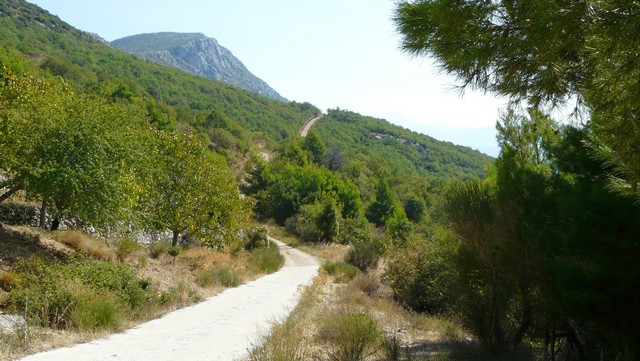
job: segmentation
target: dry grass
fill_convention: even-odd
[[[53,239],[72,248],[77,251],[83,254],[88,255],[95,259],[106,261],[115,261],[117,258],[117,253],[107,245],[105,240],[89,236],[78,230],[71,230],[69,231],[62,231],[52,232]]]
[[[455,359],[470,360],[479,355],[480,351],[458,324],[444,317],[439,317],[415,314],[407,310],[393,300],[389,288],[379,282],[379,272],[358,275],[349,283],[339,283],[323,271],[314,282],[314,286],[305,291],[300,304],[287,320],[273,327],[271,336],[266,339],[265,343],[252,353],[251,360],[325,360],[340,359],[342,353],[349,344],[340,343],[336,332],[328,332],[329,329],[342,331],[347,336],[352,326],[363,326],[350,321],[365,320],[369,316],[377,323],[382,333],[382,340],[374,343],[372,335],[364,360],[450,360]],[[298,248],[309,249],[311,254],[328,256],[336,260],[347,252],[335,252],[334,250],[347,247],[306,246]],[[341,315],[352,315],[342,318],[347,321],[327,326],[327,320],[339,320]],[[365,316],[352,316],[359,313]],[[373,326],[367,329],[374,330]]]

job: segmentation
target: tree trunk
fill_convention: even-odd
[[[40,210],[39,223],[39,227],[43,229],[46,229],[46,216],[47,204],[47,200],[45,196],[42,201],[41,209]]]
[[[60,222],[58,215],[53,220],[51,226],[51,230],[54,231],[58,230]]]
[[[179,238],[180,233],[181,232],[177,230],[173,230],[172,247],[173,247],[177,246]]]
[[[6,192],[0,196],[0,203],[1,203],[10,197],[18,191],[20,190],[20,188],[16,186],[16,187],[10,189]]]

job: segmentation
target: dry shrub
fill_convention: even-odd
[[[360,273],[352,280],[351,285],[365,293],[371,297],[376,296],[378,291],[380,287],[380,283],[376,277],[370,274],[366,274]]]
[[[226,253],[218,252],[210,248],[195,246],[186,248],[182,251],[179,257],[180,261],[193,270],[208,270],[220,266],[225,266],[232,269],[236,264],[236,263],[232,256]]]
[[[117,256],[116,252],[109,247],[104,240],[89,236],[78,230],[73,230],[69,231],[62,231],[55,234],[54,239],[59,242],[68,245],[79,252],[90,256],[95,259],[107,261],[112,261],[116,260]]]

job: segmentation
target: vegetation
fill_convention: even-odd
[[[454,311],[487,348],[497,355],[526,342],[534,345],[543,360],[630,360],[638,358],[638,284],[640,269],[636,261],[638,229],[637,126],[637,73],[640,68],[630,50],[638,46],[638,39],[630,32],[637,30],[638,7],[632,1],[575,3],[456,2],[440,1],[399,2],[395,19],[403,36],[403,48],[413,54],[432,54],[444,70],[458,77],[463,84],[509,96],[514,103],[498,123],[501,152],[486,178],[452,186],[444,195],[441,222],[447,230],[432,235],[432,245],[420,253],[431,258],[416,269],[422,282],[439,286]],[[544,114],[544,110],[572,99],[577,101],[576,110],[584,116],[582,125],[560,125]],[[426,293],[428,303],[438,304],[439,296]]]

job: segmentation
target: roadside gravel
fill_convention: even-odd
[[[233,289],[229,289],[198,304],[172,312],[161,318],[140,325],[125,332],[87,343],[28,356],[22,361],[46,361],[129,360],[133,361],[148,360],[158,361],[165,360],[179,361],[216,360],[236,360],[247,356],[250,350],[258,345],[267,334],[273,322],[284,320],[299,301],[301,285],[309,284],[318,273],[319,263],[312,256],[287,246],[275,239],[286,261],[284,267],[279,271]]]

